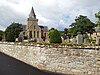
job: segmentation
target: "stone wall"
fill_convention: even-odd
[[[13,45],[1,44],[0,44],[0,51],[19,60],[20,60],[31,65],[39,68],[40,69],[47,70],[55,72],[67,74],[84,75],[100,75],[100,50],[96,51],[98,50],[91,50],[75,49],[59,48],[49,48],[43,47],[45,48],[30,46]]]

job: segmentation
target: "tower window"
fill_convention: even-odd
[[[35,30],[35,25],[34,28]]]
[[[34,39],[35,37],[35,30],[34,32]]]
[[[37,31],[37,38],[39,38],[39,31]]]

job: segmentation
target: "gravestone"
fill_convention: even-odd
[[[90,41],[87,31],[86,34],[83,35],[84,39],[83,40],[84,44],[89,44],[90,42]]]
[[[23,42],[24,38],[23,32],[20,32],[18,39],[18,42]]]
[[[76,43],[77,39],[76,41],[76,38],[73,38],[72,41],[74,43]]]
[[[18,38],[17,37],[15,41],[18,42]]]
[[[70,41],[69,37],[67,40],[66,38],[66,42],[70,42]]]
[[[82,44],[83,42],[83,35],[79,33],[78,33],[77,37],[76,35],[77,44]]]
[[[90,39],[86,38],[84,40],[84,44],[89,44],[90,43]]]
[[[96,44],[99,45],[100,45],[100,36],[96,36]]]

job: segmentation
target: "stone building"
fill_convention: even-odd
[[[27,24],[25,30],[24,29],[24,34],[27,38],[29,41],[34,41],[41,42],[46,40],[47,38],[48,27],[46,26],[42,26],[38,25],[38,18],[37,20],[36,15],[34,11],[33,6],[31,10],[31,11],[27,20]]]

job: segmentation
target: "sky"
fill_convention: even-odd
[[[27,25],[27,19],[31,10],[32,6],[33,6],[35,13],[37,17],[38,20],[39,18],[39,25],[48,26],[49,29],[53,27],[54,28],[58,29],[59,30],[63,30],[65,28],[69,28],[69,26],[73,23],[75,18],[77,17],[75,16],[83,15],[88,17],[92,22],[96,22],[97,19],[96,19],[94,14],[99,11],[100,11],[100,0],[0,0],[0,28],[1,30],[5,30],[7,26],[9,26],[11,23],[16,22],[20,23],[24,25]]]

